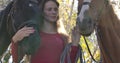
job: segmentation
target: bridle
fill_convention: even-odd
[[[90,4],[92,0],[83,0],[82,6],[81,7],[79,15],[78,13],[77,21],[79,23],[78,21],[83,22],[84,16],[85,11],[89,9],[89,4]],[[83,34],[84,41],[85,39],[85,44],[86,44],[91,57],[95,62],[97,62],[94,58],[91,52],[87,42],[85,36]],[[80,27],[82,27],[81,25]]]

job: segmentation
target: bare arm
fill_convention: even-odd
[[[14,63],[17,63],[18,57],[18,50],[17,52],[18,48],[18,42],[22,40],[24,37],[28,37],[31,33],[34,33],[34,31],[33,27],[24,27],[22,28],[16,32],[16,33],[12,38],[11,52],[12,54]],[[29,62],[30,58],[30,57],[27,56],[26,59],[28,59]]]
[[[12,38],[13,42],[15,43],[21,41],[24,37],[28,37],[31,33],[34,33],[34,31],[33,27],[24,27],[22,28],[16,32],[16,33]]]

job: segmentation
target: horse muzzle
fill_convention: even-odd
[[[83,36],[87,36],[91,35],[94,30],[95,26],[95,24],[94,22],[89,16],[85,16],[83,20],[84,21],[80,21],[80,19],[81,18],[77,17],[77,24],[79,25],[80,31]]]

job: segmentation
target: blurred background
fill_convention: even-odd
[[[58,0],[60,4],[60,9],[59,7],[60,12],[59,10],[60,14],[60,20],[63,21],[65,28],[66,29],[68,34],[71,35],[71,29],[75,26],[76,22],[77,13],[78,11],[77,12],[78,1],[76,0]],[[95,30],[93,34],[92,32],[92,35],[88,37],[86,37],[87,42],[89,46],[90,50],[92,54],[95,59],[95,60],[100,61],[101,61],[101,59],[100,50],[98,45]],[[92,59],[88,51],[88,49],[82,36],[80,39],[80,44],[83,50],[83,57],[84,59],[83,60],[87,63],[95,63]],[[8,48],[4,54],[1,60],[4,62],[2,63],[12,63],[12,57],[10,53],[10,49],[8,46]],[[0,11],[4,9],[10,1],[13,1],[11,0],[0,0]],[[116,0],[116,5],[117,3],[116,7],[117,5],[116,10],[117,8],[120,9],[120,0]],[[120,15],[120,13],[116,13],[119,15]]]

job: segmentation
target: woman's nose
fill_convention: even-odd
[[[55,14],[57,14],[57,11],[54,9],[52,9],[52,13]]]

